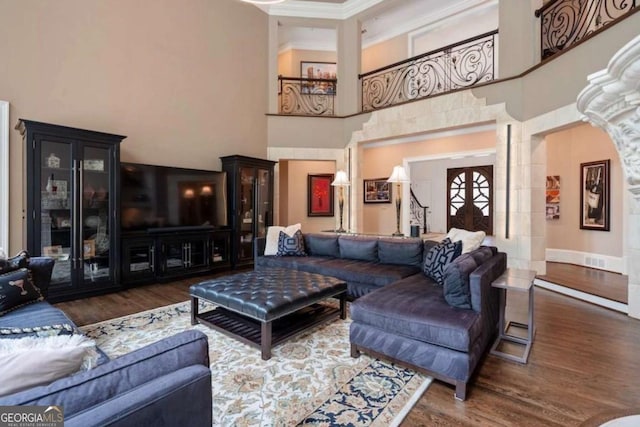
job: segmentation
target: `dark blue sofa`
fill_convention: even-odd
[[[64,412],[65,426],[180,426],[212,426],[212,395],[207,336],[200,332],[193,330],[177,334],[112,360],[103,355],[102,363],[96,368],[63,378],[47,385],[35,387],[12,394],[0,397],[0,406],[13,405],[62,405]],[[43,301],[19,308],[0,317],[0,329],[5,331],[0,339],[20,338],[26,333],[7,333],[13,329],[22,329],[36,326],[69,325],[70,329],[77,331],[76,326],[62,311]],[[32,257],[29,265],[35,284],[46,294],[54,262],[50,258]]]
[[[256,239],[255,268],[275,267],[296,269],[329,275],[347,281],[349,295],[353,301],[350,307],[351,324],[350,329],[351,353],[354,358],[362,352],[394,361],[456,386],[455,397],[465,400],[467,384],[497,332],[499,313],[498,290],[490,284],[506,270],[506,253],[498,252],[497,248],[485,246],[458,257],[445,268],[445,281],[466,281],[470,309],[451,306],[445,297],[444,288],[423,273],[424,256],[437,242],[406,238],[389,238],[318,233],[304,234],[307,257],[263,256],[264,239]]]

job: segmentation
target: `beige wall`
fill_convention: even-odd
[[[262,157],[266,156],[267,136],[265,111],[267,104],[267,15],[253,6],[232,0],[191,0],[188,5],[170,0],[128,0],[92,1],[77,0],[37,1],[0,0],[0,98],[11,102],[10,118],[12,125],[22,118],[127,135],[122,147],[122,160],[128,161],[211,169],[220,169],[219,155],[239,154]],[[10,199],[10,253],[23,248],[23,196],[22,145],[18,132],[12,131],[10,137],[11,190]]]
[[[365,73],[391,64],[408,58],[408,41],[407,33],[367,47],[362,49],[361,60],[361,73]]]
[[[338,207],[336,202],[334,205],[334,211],[335,215],[331,217],[311,217],[307,216],[307,205],[308,195],[307,186],[309,174],[335,174],[336,170],[336,166],[334,161],[326,161],[282,160],[279,163],[281,177],[282,175],[282,170],[286,169],[287,182],[280,182],[281,200],[285,200],[283,197],[283,191],[292,196],[287,199],[289,203],[281,203],[280,221],[282,225],[288,225],[297,223],[301,223],[303,232],[318,232],[329,229],[334,229],[338,212]]]
[[[417,158],[424,156],[494,148],[496,144],[496,135],[494,131],[487,131],[472,134],[433,139],[432,140],[368,148],[363,148],[362,163],[362,179],[387,178],[395,165],[403,164],[403,159]],[[362,231],[366,233],[383,234],[392,234],[396,229],[396,212],[394,203],[386,204],[364,204],[361,200],[357,203],[363,208],[363,224]],[[395,201],[397,189],[394,183],[393,196]],[[363,182],[354,183],[362,188]],[[444,203],[440,206],[444,208]],[[434,205],[433,209],[438,209]]]
[[[618,153],[611,140],[605,132],[588,124],[583,124],[545,136],[547,151],[547,175],[560,175],[560,219],[546,221],[546,230],[547,248],[569,250],[620,257],[623,253],[623,205],[623,175]],[[579,229],[581,212],[580,199],[580,163],[610,159],[611,193],[610,232]]]
[[[301,77],[301,68],[300,70],[301,61],[310,62],[337,62],[337,55],[335,51],[304,50],[290,49],[278,54],[278,73],[283,76],[288,77]]]

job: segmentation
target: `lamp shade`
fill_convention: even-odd
[[[350,184],[347,175],[345,171],[341,170],[336,172],[336,175],[334,181],[330,184],[333,186],[349,186]]]
[[[401,183],[410,182],[410,180],[406,173],[404,167],[397,165],[399,166],[395,166],[391,175],[388,179],[387,182],[397,183]]]

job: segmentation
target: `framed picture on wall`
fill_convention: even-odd
[[[581,209],[580,228],[588,230],[610,231],[610,159],[605,160],[581,163],[581,186],[580,193]]]
[[[308,174],[308,216],[325,216],[329,217],[334,216],[334,188],[330,185],[334,178],[334,174]]]
[[[392,195],[392,183],[387,182],[387,178],[378,178],[376,179],[363,179],[364,187],[363,191],[364,199],[364,203],[391,203]]]
[[[325,80],[335,80],[337,73],[337,66],[335,62],[317,62],[301,61],[300,66],[300,75],[302,79],[309,79],[302,81],[302,93],[309,94],[329,94],[334,95],[336,92],[335,82]]]
[[[553,220],[560,219],[560,175],[551,175],[546,177],[546,220]]]

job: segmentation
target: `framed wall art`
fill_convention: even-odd
[[[610,231],[610,159],[606,160],[581,163],[580,180],[581,184],[580,195],[581,209],[580,228],[588,230]]]
[[[334,216],[334,190],[331,184],[334,178],[334,174],[308,174],[308,216]]]
[[[302,79],[308,79],[335,80],[337,73],[337,66],[335,62],[315,62],[301,61],[301,66],[300,75]],[[335,94],[336,90],[335,86],[335,82],[317,81],[302,81],[302,93],[313,94]]]
[[[560,218],[560,176],[556,175],[547,176],[546,183],[546,220],[555,220]]]
[[[379,178],[375,179],[364,179],[364,203],[390,203],[392,198],[392,183],[387,182],[387,178]]]

